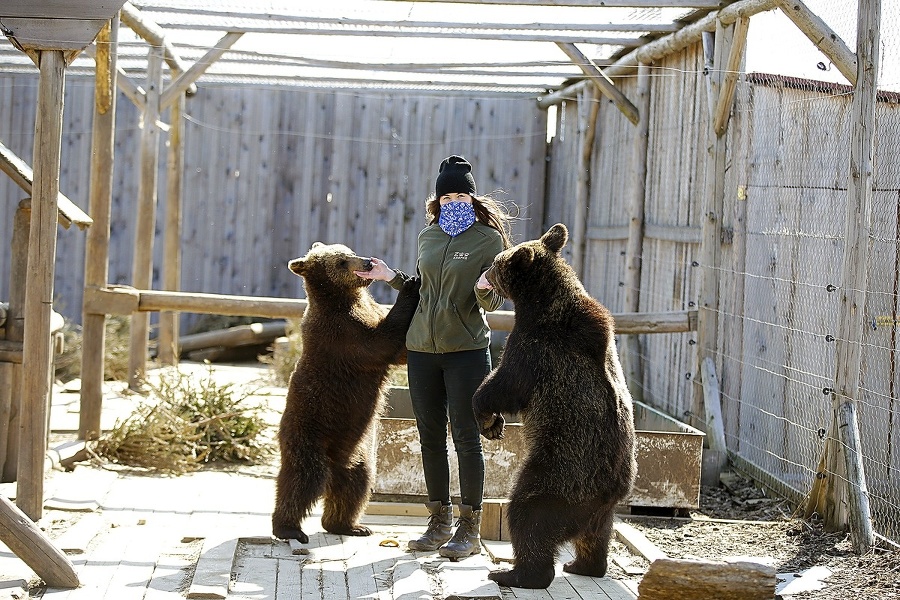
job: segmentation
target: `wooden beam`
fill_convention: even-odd
[[[850,141],[850,161],[841,280],[841,310],[835,349],[835,385],[832,397],[833,418],[830,437],[825,441],[828,464],[826,525],[832,529],[844,527],[840,500],[846,496],[852,544],[858,554],[868,553],[874,542],[867,486],[856,418],[856,404],[860,395],[860,378],[866,318],[865,314],[869,252],[868,245],[871,235],[876,100],[880,57],[880,26],[881,0],[859,0],[857,38],[857,78],[851,106]]]
[[[778,4],[782,11],[808,38],[812,43],[824,53],[851,85],[855,85],[857,81],[857,57],[840,37],[820,18],[807,7],[802,0],[779,0]]]
[[[160,97],[160,110],[168,108],[175,99],[187,92],[197,79],[204,73],[239,39],[243,36],[243,32],[227,32],[205,56],[194,63],[187,71],[180,74],[162,93]]]
[[[669,55],[679,51],[699,41],[704,31],[715,31],[717,22],[721,21],[723,25],[729,25],[742,17],[750,17],[755,14],[775,8],[780,0],[740,0],[712,13],[672,34],[644,44],[629,53],[604,70],[607,76],[612,78],[628,74],[635,70],[640,63],[651,64]],[[581,81],[540,99],[539,106],[545,108],[577,93],[577,89],[591,83],[587,81]]]
[[[186,102],[185,94],[180,94],[177,101],[173,102],[170,108],[170,127],[167,160],[167,178],[165,220],[163,235],[162,289],[176,291],[180,289],[181,273],[182,186],[184,166],[184,131],[183,116]],[[179,321],[177,312],[164,311],[159,314],[158,343],[158,359],[162,365],[177,365],[179,355],[174,351],[179,345]]]
[[[152,288],[153,268],[153,247],[155,235],[160,132],[157,124],[160,116],[160,96],[163,83],[162,74],[162,50],[160,46],[150,46],[148,62],[146,105],[142,117],[143,129],[141,133],[140,176],[138,191],[138,214],[135,228],[132,279],[135,286],[144,289]],[[149,333],[149,315],[134,314],[131,319],[128,381],[130,390],[139,390],[143,382],[148,355],[147,344]]]
[[[31,200],[24,200],[19,203],[13,219],[10,262],[8,310],[5,328],[7,343],[16,344],[21,352],[25,333],[24,327],[25,295],[29,246]],[[2,374],[3,384],[9,386],[4,396],[8,396],[8,407],[5,411],[5,435],[0,436],[4,445],[0,450],[0,482],[11,482],[17,480],[20,433],[22,382],[21,354],[16,365],[7,365]]]
[[[0,170],[7,174],[16,184],[28,194],[32,194],[32,187],[34,179],[34,174],[32,168],[7,147],[0,143]],[[58,207],[58,223],[68,229],[73,223],[83,230],[93,222],[89,216],[63,194],[59,193],[56,203]]]
[[[706,158],[706,182],[703,195],[699,203],[703,216],[701,223],[702,238],[699,253],[699,323],[697,335],[697,372],[701,372],[704,359],[716,357],[718,348],[719,298],[719,279],[721,252],[721,232],[724,207],[724,195],[726,160],[726,140],[714,131],[712,113],[708,119]],[[709,98],[719,99],[724,65],[732,44],[734,28],[719,21],[715,35],[713,68],[707,76],[707,84],[711,87]],[[703,389],[702,385],[694,385],[691,412],[695,420],[705,413]],[[706,427],[698,424],[705,431]]]
[[[101,314],[129,314],[134,311],[155,312],[167,310],[192,313],[293,319],[300,318],[309,304],[305,299],[292,299],[265,297],[143,290],[120,286],[101,290],[85,290],[90,311]],[[613,313],[617,333],[678,333],[697,330],[697,311],[670,311],[649,313]],[[488,323],[492,329],[511,332],[515,315],[513,311],[494,311],[487,314]]]
[[[516,31],[526,32],[581,33],[587,32],[602,33],[618,32],[647,33],[669,33],[679,30],[680,26],[674,23],[644,22],[619,23],[587,22],[572,24],[559,22],[499,23],[448,21],[379,20],[363,18],[298,16],[282,14],[276,15],[262,14],[258,12],[240,12],[204,9],[189,7],[180,8],[166,7],[159,10],[168,16],[180,14],[186,16],[184,21],[167,21],[166,25],[173,27],[190,28],[194,25],[194,21],[206,17],[225,19],[229,22],[279,22],[279,27],[289,23],[294,25],[316,26],[324,33],[330,32],[332,27],[337,27],[337,32],[349,27],[356,28],[394,28],[401,26],[405,29],[435,29],[503,32]],[[149,12],[154,9],[149,8],[144,11]]]
[[[2,339],[0,339],[0,363],[22,364],[23,343],[19,342]],[[10,408],[8,405],[3,411],[0,411],[0,415],[6,419],[5,427],[8,427]],[[5,435],[0,437],[4,443],[0,448],[0,452],[5,454],[6,448],[5,444],[7,440]],[[1,422],[0,426],[5,426]],[[18,399],[18,394],[15,395]]]
[[[71,589],[79,586],[80,582],[72,564],[64,553],[56,547],[34,522],[5,497],[0,495],[0,540],[41,578],[46,585],[50,587]]]
[[[724,72],[713,117],[713,128],[717,136],[722,136],[725,132],[733,104],[736,84],[741,69],[749,26],[749,17],[741,17],[735,22],[733,36],[728,58],[724,66]]]
[[[56,253],[60,163],[63,114],[65,57],[61,50],[49,50],[40,52],[40,75],[35,125],[33,198],[31,211],[25,296],[23,355],[22,369],[27,375],[22,382],[20,444],[16,502],[20,509],[35,522],[42,517],[44,465],[46,451],[51,372],[51,315],[54,298],[53,290]]]
[[[585,33],[545,33],[541,31],[527,31],[510,33],[494,30],[482,30],[474,26],[463,30],[450,30],[439,24],[431,27],[409,27],[405,23],[389,22],[373,25],[370,21],[364,26],[347,26],[345,20],[339,20],[331,25],[292,23],[275,24],[270,20],[260,18],[257,23],[244,21],[238,26],[229,23],[228,29],[235,32],[252,33],[265,33],[293,35],[360,36],[370,37],[377,36],[388,36],[398,38],[429,38],[482,39],[508,41],[535,41],[579,43],[631,47],[637,47],[647,41],[641,37],[632,37],[606,36],[589,32]],[[223,30],[223,25],[214,22],[194,21],[188,24],[174,18],[169,21],[160,21],[160,25],[171,29],[217,31]]]
[[[649,142],[650,74],[650,65],[640,65],[638,71],[637,92],[640,105],[639,111],[642,116],[634,132],[627,193],[628,197],[628,217],[629,221],[625,255],[625,311],[636,312],[640,309],[640,294],[642,267],[642,252],[645,236],[645,224],[644,220],[646,196],[647,155]],[[633,399],[639,401],[643,401],[643,362],[641,356],[640,340],[637,336],[623,335],[621,339],[621,353],[626,380]]]
[[[95,224],[88,233],[85,250],[85,288],[103,288],[108,282],[109,248],[113,177],[115,125],[118,79],[117,55],[119,20],[116,15],[97,37],[95,54],[96,72],[92,127],[89,196],[89,209]],[[79,427],[79,440],[94,440],[99,436],[102,402],[102,386],[104,379],[105,331],[106,316],[89,313],[83,297],[82,316],[83,325]]]
[[[121,20],[139,36],[154,46],[161,46],[163,50],[163,58],[170,68],[179,72],[184,72],[187,68],[175,50],[174,46],[167,40],[164,29],[146,17],[130,2],[124,2],[120,12]],[[188,95],[196,94],[196,86],[190,85],[187,90]]]
[[[575,206],[572,235],[572,267],[579,277],[584,278],[584,261],[586,250],[586,233],[589,216],[591,162],[596,131],[596,125],[600,104],[599,89],[593,88],[589,90],[584,90],[577,105],[578,118],[579,158],[574,202]]]
[[[570,58],[590,79],[601,93],[608,97],[633,124],[637,124],[640,119],[639,111],[628,99],[600,69],[572,43],[557,42],[557,44]]]
[[[721,1],[717,0],[602,0],[602,4],[596,0],[399,0],[410,2],[437,2],[449,4],[455,3],[466,4],[480,4],[518,6],[582,7],[595,7],[658,8],[717,8],[721,6]]]

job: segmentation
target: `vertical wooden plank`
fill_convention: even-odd
[[[162,47],[150,46],[148,60],[148,77],[145,103],[142,121],[143,129],[141,133],[141,161],[139,191],[139,202],[135,232],[132,277],[134,288],[151,290],[153,273],[153,246],[155,234],[158,170],[159,129],[157,125],[160,115],[159,97],[162,84]],[[131,315],[128,384],[130,389],[139,390],[145,377],[148,354],[149,314],[137,312]]]
[[[40,88],[35,126],[33,201],[30,226],[27,274],[25,284],[25,326],[22,369],[31,376],[22,379],[22,417],[16,505],[35,522],[42,516],[44,463],[47,440],[47,418],[49,407],[49,371],[51,364],[50,316],[52,310],[57,227],[62,115],[63,111],[65,60],[62,51],[41,51],[40,56]]]
[[[115,151],[114,141],[117,98],[117,46],[119,21],[117,15],[99,32],[97,41],[94,114],[92,123],[89,199],[89,214],[94,222],[88,230],[84,266],[84,288],[98,288],[107,286],[109,271],[109,248],[114,155]],[[106,315],[90,313],[83,307],[81,384],[79,422],[79,439],[92,440],[99,436],[102,404],[102,385],[104,377],[105,333]]]

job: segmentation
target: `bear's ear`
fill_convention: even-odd
[[[509,260],[510,266],[516,269],[521,269],[526,268],[531,265],[534,259],[535,253],[533,248],[526,246],[524,246],[514,251]]]
[[[288,266],[289,270],[298,275],[303,275],[304,271],[305,263],[304,259],[300,258],[297,258],[289,261]]]
[[[551,251],[555,253],[559,253],[566,243],[568,238],[568,231],[565,225],[561,223],[557,223],[550,228],[541,238],[541,242]]]
[[[325,244],[321,242],[317,241],[312,244],[311,249],[315,249],[319,247],[325,246]]]

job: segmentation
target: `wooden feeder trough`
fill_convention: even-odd
[[[633,508],[644,507],[680,509],[699,508],[704,433],[640,402],[634,402],[636,434],[636,457],[638,469],[633,491],[623,504]],[[407,388],[394,387],[388,401],[390,409],[379,421],[378,438],[377,470],[374,493],[385,498],[409,500],[411,496],[426,496],[418,435]],[[486,468],[484,498],[506,498],[519,464],[517,457],[523,454],[525,447],[521,424],[508,422],[504,440],[483,440]],[[451,489],[458,489],[458,474],[454,454],[451,449]],[[452,442],[448,440],[448,447],[452,449]]]

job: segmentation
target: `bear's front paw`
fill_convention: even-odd
[[[410,295],[418,294],[419,290],[421,286],[421,277],[415,276],[405,281],[401,289],[402,293]]]
[[[492,414],[481,420],[482,424],[481,435],[490,440],[496,440],[503,439],[504,435],[504,428],[505,422],[504,417],[500,414]]]

